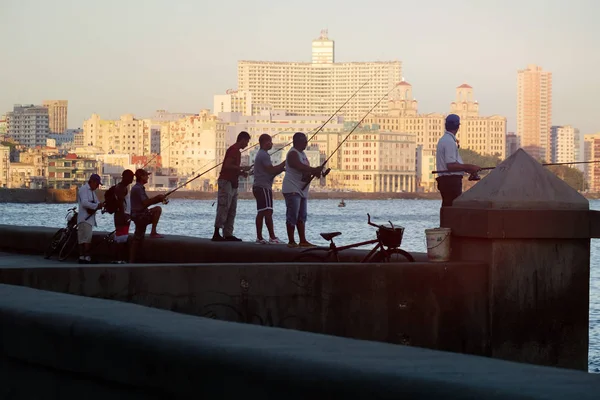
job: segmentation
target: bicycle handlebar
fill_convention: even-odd
[[[387,221],[390,223],[391,227],[392,228],[382,225],[378,225],[374,223],[371,222],[371,218],[369,213],[367,213],[368,219],[368,224],[374,227],[381,229],[390,229],[394,230],[394,226],[392,222],[391,221]]]

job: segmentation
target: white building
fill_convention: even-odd
[[[578,148],[580,143],[579,136],[579,130],[567,125],[568,126],[551,126],[551,136],[550,140],[551,146],[551,153],[550,162],[555,163],[560,163],[575,162],[579,156],[579,150]]]
[[[351,62],[335,63],[334,42],[327,37],[327,31],[322,31],[320,37],[312,43],[312,62],[238,61],[238,91],[252,93],[252,103],[270,105],[275,109],[282,109],[298,115],[331,115],[368,81],[355,97],[351,99],[341,112],[348,120],[357,121],[402,79],[401,61],[361,62]],[[387,113],[387,103],[383,101],[375,108],[374,113]]]
[[[31,105],[15,105],[12,112],[7,113],[7,135],[26,147],[45,146],[47,137],[49,133],[49,125],[48,109],[42,106]]]
[[[239,91],[230,89],[223,95],[214,95],[213,111],[215,115],[217,115],[222,112],[227,112],[225,113],[234,112],[240,113],[243,115],[252,115],[255,113],[253,109],[252,94],[248,91]]]

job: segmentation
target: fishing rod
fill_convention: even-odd
[[[357,90],[353,93],[351,97],[343,104],[336,111],[325,123],[323,123],[311,137],[311,139],[330,122],[349,101],[356,96],[360,90],[368,84],[373,78],[372,76]],[[168,192],[164,195],[166,197],[190,183],[223,164],[223,162],[218,164],[198,175]],[[272,153],[272,155],[293,143],[292,141],[284,146]],[[246,151],[260,144],[260,141],[252,146],[245,149],[242,151]],[[272,136],[275,137],[280,134],[286,131],[282,131]],[[252,168],[254,164],[252,164],[249,168]]]
[[[321,171],[327,163],[348,139],[351,135],[374,109],[380,104],[383,99],[387,97],[399,84],[395,84],[386,94],[382,96],[368,112],[359,120],[348,134],[339,144],[334,150],[326,159],[321,165]],[[311,174],[308,180],[302,188],[303,191],[311,182],[316,176]],[[326,171],[320,174],[322,177],[327,176],[331,169],[329,167]]]
[[[335,111],[329,118],[329,119],[319,126],[317,130],[308,138],[307,142],[309,142],[342,110],[343,106],[344,107],[358,94],[360,90],[366,86],[373,78],[372,76],[362,85]],[[282,150],[293,143],[293,141],[288,143],[271,153],[271,156]],[[255,165],[253,164],[250,166],[252,167]]]
[[[564,165],[583,164],[598,163],[600,160],[593,161],[570,162],[552,163],[542,163],[541,166],[557,166]],[[470,181],[477,181],[481,179],[478,173],[480,171],[492,170],[497,167],[481,167],[478,171],[471,173],[468,179]],[[464,170],[452,170],[454,171],[446,170],[440,170],[438,171],[432,171],[432,174],[448,173],[453,172],[469,172]]]

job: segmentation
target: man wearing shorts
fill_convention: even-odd
[[[139,169],[135,171],[136,183],[132,188],[130,193],[131,211],[131,220],[135,223],[136,227],[133,241],[130,252],[130,263],[134,263],[136,259],[136,254],[144,239],[147,226],[151,224],[152,226],[150,238],[163,238],[164,236],[158,234],[156,229],[161,215],[162,210],[160,206],[149,208],[149,206],[160,203],[164,200],[165,196],[160,194],[150,199],[146,194],[144,185],[148,182],[149,173],[143,169]]]
[[[273,213],[273,200],[272,185],[275,176],[283,172],[285,165],[285,161],[275,167],[272,164],[271,158],[268,152],[273,147],[271,135],[266,134],[262,134],[259,138],[260,149],[256,155],[254,163],[254,181],[252,191],[257,203],[256,229],[257,235],[256,243],[261,244],[283,244],[276,236],[274,232],[273,221],[272,217]],[[265,240],[262,235],[263,219],[269,232],[269,241]]]
[[[97,226],[95,216],[96,212],[103,207],[103,203],[99,202],[98,198],[95,192],[98,187],[102,184],[100,176],[96,174],[92,174],[86,184],[79,188],[78,195],[78,220],[77,231],[79,248],[80,248],[79,264],[87,264],[91,263],[91,258],[90,253],[93,234],[93,227]]]
[[[307,241],[305,235],[305,223],[307,219],[307,204],[309,185],[306,185],[310,176],[321,177],[322,166],[315,167],[311,167],[304,151],[306,149],[308,142],[306,135],[301,132],[296,132],[293,137],[293,146],[287,154],[285,167],[286,173],[282,185],[282,190],[286,204],[286,224],[288,239],[288,247],[316,247]],[[295,243],[294,233],[297,226],[299,238],[299,243]]]
[[[115,187],[115,194],[118,206],[114,214],[115,234],[115,242],[117,245],[117,249],[116,254],[117,258],[116,263],[120,264],[124,264],[128,258],[127,255],[127,243],[129,234],[130,220],[130,216],[127,212],[127,202],[128,186],[133,182],[134,172],[128,169],[122,173],[122,180]]]

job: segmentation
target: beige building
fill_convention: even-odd
[[[552,124],[552,76],[551,72],[543,71],[542,67],[534,65],[529,65],[526,70],[518,70],[517,95],[517,134],[520,140],[521,147],[525,150],[532,156],[537,159],[549,160],[551,156],[550,137],[550,132]]]
[[[119,120],[102,120],[98,114],[93,114],[89,119],[84,121],[83,128],[83,146],[92,146],[101,149],[103,153],[111,154],[116,153],[124,153],[132,155],[145,155],[150,154],[150,149],[151,145],[150,124],[148,120],[143,120],[137,119],[131,114],[122,115]]]
[[[563,163],[579,161],[578,157],[579,155],[579,130],[571,126],[568,125],[564,126],[552,126],[551,131],[551,156],[548,162],[557,163]]]
[[[223,112],[237,112],[247,116],[254,115],[255,111],[253,110],[252,93],[248,91],[229,90],[223,95],[214,95],[213,111],[216,116]]]
[[[334,42],[328,38],[326,31],[322,31],[320,37],[313,42],[311,62],[240,61],[238,61],[238,90],[252,93],[252,101],[256,104],[269,104],[275,109],[282,109],[298,115],[331,115],[357,91],[365,82],[370,81],[343,109],[341,113],[348,120],[359,121],[369,109],[401,80],[401,61],[373,62],[351,62],[335,63]],[[378,113],[386,113],[387,107],[383,101],[374,111]]]
[[[600,160],[600,133],[588,134],[584,135],[584,161],[593,161]],[[588,186],[588,190],[593,193],[600,193],[600,163],[591,163],[589,164],[584,164],[584,171],[586,182]]]
[[[67,127],[68,105],[68,100],[44,100],[42,105],[48,109],[49,125],[49,134],[62,134],[66,131]]]
[[[222,162],[226,151],[225,138],[226,124],[213,115],[207,110],[201,110],[200,114],[171,122],[161,127],[160,152],[162,161],[163,173],[169,175],[176,175],[180,177],[180,184],[213,167]],[[221,169],[217,167],[191,183],[186,189],[216,190],[216,180]]]
[[[0,145],[0,188],[5,188],[9,186],[9,182],[10,160],[10,147],[6,146]]]
[[[479,105],[473,96],[473,88],[467,84],[462,84],[456,88],[456,97],[455,101],[451,103],[450,112],[459,115],[461,119],[461,125],[457,135],[461,148],[469,149],[483,155],[495,155],[501,159],[505,156],[506,150],[506,118],[498,115],[486,117],[479,115]]]

